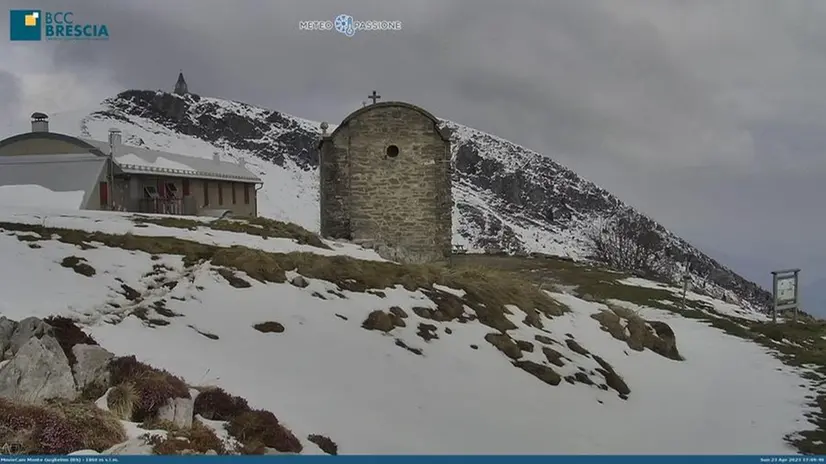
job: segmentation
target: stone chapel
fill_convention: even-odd
[[[338,239],[346,239],[372,247],[386,259],[409,263],[441,262],[449,259],[452,249],[452,214],[450,133],[432,114],[417,106],[402,102],[374,102],[378,97],[374,92],[372,104],[368,104],[350,114],[328,135],[326,123],[322,124],[323,135],[318,147],[320,152],[320,227],[322,236]]]

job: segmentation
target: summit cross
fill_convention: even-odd
[[[367,97],[372,100],[372,102],[374,105],[377,101],[377,100],[381,98],[381,96],[377,94],[377,93],[375,90],[371,93],[373,94]]]

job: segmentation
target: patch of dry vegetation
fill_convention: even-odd
[[[85,258],[74,256],[70,256],[63,259],[60,263],[62,267],[73,269],[77,273],[84,276],[88,277],[92,277],[96,274],[96,270],[90,265],[86,262]]]
[[[251,410],[248,405],[247,401],[243,398],[231,395],[221,388],[215,387],[210,387],[200,392],[195,401],[194,406],[194,414],[199,415],[208,420],[223,421],[229,421],[238,416]]]
[[[242,278],[237,276],[231,269],[223,268],[219,268],[217,271],[219,275],[225,279],[229,284],[231,286],[235,288],[247,288],[251,287],[251,283]]]
[[[656,353],[666,358],[679,361],[684,360],[677,347],[676,335],[668,324],[660,321],[649,321],[642,318],[637,314],[629,309],[613,305],[609,305],[610,310],[604,310],[590,316],[599,322],[602,329],[618,340],[626,342],[629,347],[636,351],[643,351],[647,348]]]
[[[308,436],[307,440],[315,444],[324,452],[329,455],[338,455],[338,448],[337,444],[328,437],[315,434],[313,434]]]
[[[157,369],[136,360],[134,356],[114,358],[109,367],[112,385],[132,384],[137,395],[137,400],[134,405],[131,420],[140,422],[155,417],[159,409],[165,405],[173,398],[190,398],[189,388],[183,380],[165,371]]]
[[[286,272],[293,270],[306,277],[333,282],[343,290],[362,292],[401,285],[411,291],[422,289],[437,303],[438,309],[426,315],[432,319],[466,321],[465,306],[471,308],[480,322],[500,331],[510,330],[516,326],[505,316],[512,313],[508,305],[513,305],[525,314],[525,323],[542,329],[542,316],[549,318],[563,314],[568,309],[550,297],[533,283],[511,272],[474,266],[460,266],[453,268],[436,265],[402,265],[388,262],[366,261],[344,256],[326,256],[310,253],[271,253],[239,246],[223,248],[172,237],[151,237],[128,234],[118,235],[13,223],[0,223],[0,229],[21,232],[34,232],[43,237],[57,237],[60,241],[81,246],[95,242],[109,247],[141,251],[154,255],[167,254],[182,255],[187,265],[210,260],[213,265],[236,269],[259,281],[282,283],[287,281]],[[141,221],[174,227],[201,226],[195,220],[176,218],[137,218]],[[300,234],[291,226],[278,226],[277,222],[262,219],[248,223],[245,227],[272,230],[292,230],[294,234]],[[463,298],[434,289],[434,283],[466,291]]]
[[[263,238],[287,238],[295,240],[297,243],[325,249],[331,248],[323,242],[319,236],[295,224],[283,222],[262,217],[231,219],[221,219],[210,221],[201,221],[183,218],[165,217],[133,216],[133,222],[143,224],[151,224],[164,227],[179,228],[191,230],[196,230],[200,227],[259,236]]]
[[[265,333],[284,333],[285,329],[284,325],[280,323],[272,321],[268,321],[266,322],[258,323],[253,326],[254,329],[260,332]]]
[[[524,360],[526,361],[515,361],[514,364],[517,367],[534,376],[549,385],[556,386],[560,384],[562,379],[560,375],[550,367],[530,361]]]
[[[268,447],[284,453],[299,453],[303,450],[303,446],[296,436],[278,420],[274,414],[268,411],[258,410],[250,410],[231,418],[227,426],[227,431],[243,445],[242,454],[263,454]]]
[[[362,323],[362,328],[387,333],[398,327],[407,327],[403,317],[392,311],[387,312],[379,310],[373,310]]]
[[[27,455],[66,454],[81,449],[91,449],[102,451],[125,440],[125,431],[116,417],[98,408],[94,404],[78,402],[74,403],[55,402],[40,406],[17,404],[0,397],[0,442],[4,444],[3,454],[23,454]]]
[[[523,356],[522,351],[514,340],[506,333],[488,333],[484,338],[489,343],[494,346],[507,357],[513,360],[518,360]]]
[[[204,454],[211,451],[219,455],[227,455],[227,449],[222,441],[213,430],[199,421],[194,419],[191,428],[181,429],[168,422],[152,422],[144,424],[144,428],[156,430],[164,430],[168,432],[165,438],[154,434],[146,440],[152,447],[153,455],[175,455]]]
[[[77,402],[55,401],[46,406],[62,415],[69,427],[80,432],[82,448],[102,451],[116,444],[126,440],[126,433],[118,417],[98,407],[92,402]]]

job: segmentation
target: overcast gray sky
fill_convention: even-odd
[[[826,2],[794,0],[414,0],[278,0],[177,0],[49,2],[42,8],[74,10],[76,21],[108,24],[110,41],[24,44],[0,41],[0,113],[54,112],[90,104],[126,88],[170,89],[182,67],[192,92],[240,100],[316,120],[336,122],[358,106],[374,88],[387,99],[412,101],[445,118],[495,134],[548,155],[612,192],[746,275],[765,284],[771,267],[803,267],[806,279],[826,276],[826,219],[823,202],[826,191]],[[350,39],[337,33],[298,31],[298,21],[332,19],[342,12],[360,19],[401,20],[402,32],[363,32]],[[12,0],[10,6],[32,8],[31,2]]]

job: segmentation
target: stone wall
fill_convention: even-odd
[[[320,186],[320,207],[321,211],[320,224],[320,229],[323,236],[339,239],[352,239],[348,210],[349,186],[348,170],[347,135],[342,131],[336,138],[334,143],[324,143],[321,148],[321,157],[319,170]]]
[[[442,261],[451,253],[451,217],[452,205],[449,143],[435,126],[434,120],[422,111],[405,104],[379,104],[369,106],[351,115],[333,135],[322,143],[321,164],[321,225],[323,235],[371,242],[390,259],[408,262]],[[398,147],[398,156],[388,156],[387,148],[392,145]]]

